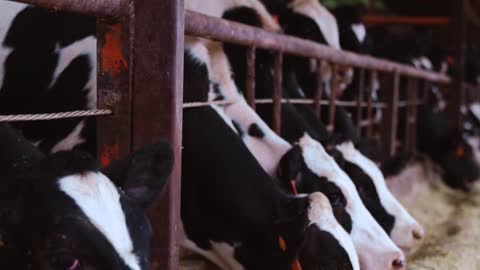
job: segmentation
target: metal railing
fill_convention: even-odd
[[[252,107],[259,103],[273,103],[273,130],[279,132],[280,128],[281,102],[288,102],[295,104],[312,104],[318,117],[320,112],[320,106],[329,106],[329,119],[327,126],[329,131],[333,131],[335,118],[335,106],[356,107],[357,115],[355,121],[359,130],[366,128],[366,135],[371,136],[373,132],[373,108],[380,108],[385,112],[381,126],[381,136],[383,144],[390,155],[394,155],[398,144],[397,139],[398,119],[399,109],[406,109],[405,134],[399,137],[404,137],[402,144],[406,150],[414,150],[416,145],[416,115],[417,107],[423,104],[428,93],[427,86],[432,84],[447,85],[451,83],[451,79],[447,76],[442,74],[420,70],[410,66],[372,57],[334,49],[314,42],[290,36],[265,31],[261,29],[196,13],[191,11],[185,11],[185,34],[193,36],[201,37],[223,42],[246,46],[248,50],[247,57],[247,82],[246,97],[247,101]],[[334,95],[330,95],[329,100],[322,100],[322,87],[318,85],[313,99],[282,99],[281,93],[282,67],[283,54],[287,54],[314,59],[320,64],[324,62],[331,63],[334,67],[339,65],[355,67],[360,76],[356,101],[338,101]],[[254,72],[255,54],[256,49],[263,49],[275,52],[274,84],[274,94],[271,100],[255,100]],[[383,84],[381,89],[384,99],[380,102],[373,102],[370,93],[366,93],[365,80],[368,71],[371,76],[381,76]],[[403,78],[407,79],[406,94],[406,100],[400,100],[400,82]],[[419,85],[422,81],[424,86],[421,94]],[[317,83],[322,81],[320,71]],[[363,110],[367,110],[366,116],[362,116]],[[331,78],[334,86],[335,78]]]

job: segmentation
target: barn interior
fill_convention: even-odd
[[[74,256],[61,257],[62,268],[45,267],[45,262],[37,263],[28,248],[23,269],[200,270],[334,270],[480,270],[480,88],[480,0],[83,0],[0,0],[0,12],[14,14],[3,2],[18,2],[42,9],[35,16],[53,15],[46,25],[52,32],[44,35],[26,15],[18,28],[2,25],[8,16],[0,17],[0,62],[0,135],[0,170],[15,176],[28,160],[14,159],[16,155],[30,157],[23,147],[14,155],[7,146],[24,141],[23,136],[48,156],[73,149],[90,153],[98,163],[96,170],[110,177],[119,195],[130,196],[144,208],[150,224],[133,224],[152,235],[140,245],[152,245],[148,252],[133,256],[142,266],[116,265],[110,261],[118,252],[116,244],[131,241],[125,238],[115,242],[107,228],[108,247],[114,247],[106,257],[111,268],[90,267]],[[271,239],[248,239],[250,246],[242,247],[246,231],[256,233],[254,238],[269,233],[290,233],[277,218],[285,214],[282,209],[267,214],[269,230],[255,228],[260,201],[283,206],[284,200],[305,199],[301,214],[288,212],[296,207],[287,208],[288,218],[314,215],[311,196],[318,192],[325,194],[334,228],[346,234],[353,251],[346,248],[341,237],[329,231],[348,255],[347,266],[310,266],[302,256],[303,248],[291,252],[289,238],[275,235],[273,251],[262,254],[279,260],[265,260],[255,253],[272,244]],[[42,53],[67,68],[74,57],[88,58],[90,75],[81,74],[60,81],[70,90],[69,80],[75,82],[90,77],[80,90],[96,92],[78,95],[78,99],[94,96],[88,107],[69,100],[76,94],[57,94],[53,79],[62,75],[41,57],[30,63],[15,63],[16,56]],[[397,253],[385,267],[377,249],[370,256],[352,228],[363,222],[358,220],[357,204],[370,212],[376,227],[382,229],[379,242],[387,238]],[[10,220],[13,184],[3,185],[0,177],[0,269],[12,269],[10,255],[4,252],[9,243]],[[398,218],[386,201],[391,202],[390,195],[422,229],[413,232],[414,243],[402,247],[392,233],[397,223],[376,217],[377,206],[391,219]],[[333,200],[327,187],[305,184],[312,179],[330,182],[343,196]],[[152,173],[161,175],[163,189],[149,192],[146,187]],[[41,136],[62,130],[66,126],[72,129],[60,143]],[[35,89],[41,94],[11,92],[30,87],[43,74],[52,71]],[[44,39],[57,38],[56,26],[65,18],[74,20],[59,31],[61,38],[45,45]],[[116,183],[119,175],[139,175],[139,183]],[[10,125],[21,131],[15,139],[2,141]],[[109,169],[113,165],[138,165],[133,171]],[[315,150],[315,162],[332,166],[314,167],[306,152]],[[337,217],[338,200],[351,223]],[[74,46],[77,33],[92,44]],[[157,144],[159,140],[172,146],[172,155]],[[70,102],[50,102],[53,93]],[[302,233],[318,220],[306,219]],[[35,31],[34,39],[16,40]],[[89,138],[78,138],[85,125]],[[167,156],[172,159],[161,166],[156,163]],[[207,124],[209,112],[217,118]],[[345,29],[354,31],[344,40]],[[152,158],[158,147],[164,152]],[[80,145],[68,147],[75,138]],[[351,179],[349,183],[345,189],[341,181]],[[80,27],[83,23],[89,25],[88,32]],[[89,50],[74,55],[77,48]]]

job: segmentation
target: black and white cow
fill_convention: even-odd
[[[0,25],[0,114],[9,114],[41,113],[93,109],[96,105],[96,37],[95,18],[78,15],[66,12],[49,12],[40,8],[3,0],[0,4]],[[77,148],[87,150],[91,153],[95,153],[94,121],[78,118],[61,120],[14,123],[16,127],[20,128],[28,139],[33,142],[44,152],[55,152]]]
[[[473,183],[479,176],[478,167],[476,163],[475,151],[461,132],[450,128],[449,118],[446,110],[447,102],[438,88],[434,85],[429,89],[429,102],[418,110],[417,133],[417,148],[425,154],[442,168],[442,180],[451,187],[469,191]],[[372,30],[373,46],[373,54],[377,56],[382,57],[412,65],[420,69],[432,71],[439,64],[433,64],[429,57],[435,50],[432,46],[432,38],[428,31],[421,29],[415,29],[396,27],[378,27]],[[403,100],[406,96],[406,82],[402,80],[400,96]],[[398,125],[398,138],[403,139],[404,125]],[[401,111],[399,123],[404,123],[405,113]]]
[[[400,204],[386,188],[385,180],[377,165],[357,151],[351,143],[345,143],[337,147],[344,150],[337,153],[343,156],[345,166],[341,166],[349,176],[356,186],[362,200],[375,218],[392,238],[396,244],[406,251],[412,250],[423,236],[423,229]],[[315,131],[326,129],[315,116],[310,106],[297,104],[293,110],[298,109],[303,118],[295,121],[289,121],[289,119],[297,119],[289,104],[284,104],[281,108],[287,110],[282,113],[282,128],[281,135],[288,139],[291,143],[297,142],[306,133],[315,138],[325,138],[325,136]],[[273,82],[271,74],[265,71],[272,67],[272,61],[265,52],[259,51],[256,57],[257,61],[256,70],[256,90],[257,98],[266,98],[272,95]],[[289,67],[287,62],[284,78],[286,92],[289,97],[298,98],[313,98],[313,88],[315,88],[315,82],[309,81],[301,87],[296,82],[295,78],[306,74],[298,74],[299,66]],[[344,140],[359,141],[358,135],[352,121],[343,108],[337,108],[335,126],[336,130],[340,133]],[[234,63],[236,81],[241,84],[245,77],[245,50],[231,45],[225,45],[230,57]],[[257,110],[266,122],[271,124],[271,106],[263,105],[257,105]],[[227,18],[239,21],[252,17],[245,10],[243,16],[239,14],[235,17],[231,11]],[[315,36],[320,37],[322,33],[312,30],[304,33],[304,38],[315,40]],[[328,119],[327,107],[321,112]],[[322,143],[329,144],[328,140],[323,140]],[[297,29],[303,25],[296,25]],[[295,71],[293,75],[288,71]]]
[[[212,105],[207,107],[186,109],[184,115],[182,194],[182,217],[186,237],[181,245],[202,255],[223,269],[291,269],[298,255],[302,269],[359,269],[358,259],[349,236],[335,220],[328,200],[321,192],[308,195],[288,195],[278,187],[259,165],[237,132],[232,122],[219,107]],[[187,43],[185,61],[184,99],[188,102],[208,99],[210,84],[207,51],[201,43]],[[213,164],[217,170],[206,169]]]
[[[23,138],[16,130],[5,124],[0,124],[0,168],[2,175],[0,182],[0,260],[0,268],[5,269],[67,269],[71,270],[90,269],[147,270],[150,266],[150,249],[152,237],[152,231],[144,210],[162,189],[171,171],[173,160],[172,148],[165,142],[147,145],[127,158],[114,164],[102,171],[96,161],[86,153],[75,151],[60,152],[46,156]]]

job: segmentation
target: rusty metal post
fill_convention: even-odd
[[[124,15],[129,15],[130,10],[129,8],[130,0],[84,0],[80,1],[76,0],[61,0],[63,1],[55,0],[13,0],[16,2],[20,2],[32,5],[38,6],[55,11],[66,11],[78,13],[84,15],[94,16],[109,17],[121,17]]]
[[[331,83],[331,89],[329,99],[329,119],[327,129],[330,133],[334,132],[335,121],[336,105],[336,97],[338,88],[337,85],[337,64],[331,64],[331,70],[332,74]]]
[[[450,91],[449,103],[450,126],[454,128],[458,128],[459,130],[463,130],[461,107],[464,103],[465,94],[465,90],[463,86],[463,82],[465,77],[465,62],[466,40],[467,25],[465,15],[465,1],[452,1],[451,3],[454,15],[452,19],[451,30],[453,43],[454,43],[455,58],[454,69],[457,73],[453,76],[452,87],[452,91]]]
[[[397,131],[398,109],[399,89],[400,75],[397,71],[396,73],[385,75],[387,76],[385,85],[382,86],[384,95],[383,96],[384,102],[387,102],[387,107],[384,112],[384,116],[382,120],[382,141],[387,152],[390,156],[394,156],[396,152],[396,139]]]
[[[422,102],[425,106],[426,105],[429,103],[430,99],[430,89],[432,86],[432,84],[428,81],[427,80],[423,80],[423,87],[422,98]]]
[[[97,155],[100,159],[102,166],[107,166],[113,161],[127,156],[131,151],[131,107],[132,93],[130,77],[131,77],[131,47],[130,40],[133,34],[130,28],[130,17],[126,16],[120,22],[116,22],[104,19],[97,20],[97,88],[97,106],[100,108],[111,108],[114,115],[97,118]]]
[[[419,105],[418,94],[420,88],[419,85],[419,80],[417,79],[413,79],[414,83],[413,88],[411,95],[411,101],[413,104],[411,108],[410,125],[411,136],[410,140],[411,146],[411,151],[414,152],[416,151],[417,139],[417,121],[418,113],[417,115]]]
[[[356,119],[356,120],[358,132],[360,135],[362,130],[361,122],[362,124],[363,114],[363,104],[364,100],[365,80],[365,69],[361,68],[357,71],[359,72],[358,77],[359,75],[358,88],[357,101],[356,114],[357,112]]]
[[[373,99],[372,101],[373,90],[375,79],[379,77],[377,71],[372,71],[370,75],[370,85],[368,93],[367,102],[367,118],[370,122],[370,123],[367,127],[367,137],[371,137],[373,133]]]
[[[152,270],[179,270],[179,260],[178,233],[180,217],[180,198],[182,121],[183,85],[184,21],[184,5],[183,0],[170,1],[142,0],[143,1],[132,1],[135,9],[135,24],[134,31],[135,35],[133,51],[134,62],[133,73],[133,102],[132,119],[133,133],[132,143],[133,149],[139,148],[145,144],[162,139],[169,141],[173,147],[175,155],[175,164],[172,175],[164,193],[149,210],[149,216],[152,222],[154,234]]]
[[[415,117],[416,119],[417,97],[416,99],[418,82],[413,78],[408,78],[407,89],[407,103],[405,109],[406,113],[405,122],[405,149],[408,151],[413,151],[415,148],[414,140],[415,142],[415,128],[414,124],[416,123]]]
[[[317,67],[316,86],[313,97],[314,101],[313,106],[315,114],[316,115],[319,120],[321,116],[321,101],[323,93],[323,82],[322,69],[321,67],[325,64],[323,60],[317,60]]]
[[[273,101],[273,130],[278,134],[280,134],[281,128],[281,123],[282,89],[282,73],[283,57],[283,53],[278,52],[275,54],[274,67],[274,78]]]
[[[250,46],[247,50],[247,66],[246,75],[247,73],[246,80],[246,100],[249,105],[255,110],[255,61],[256,51],[255,46]]]

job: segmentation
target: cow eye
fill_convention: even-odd
[[[58,253],[51,257],[51,264],[55,270],[79,270],[80,268],[80,261],[72,255],[67,253]]]
[[[337,193],[332,193],[329,197],[332,207],[338,207],[343,205],[343,200],[341,194]]]

